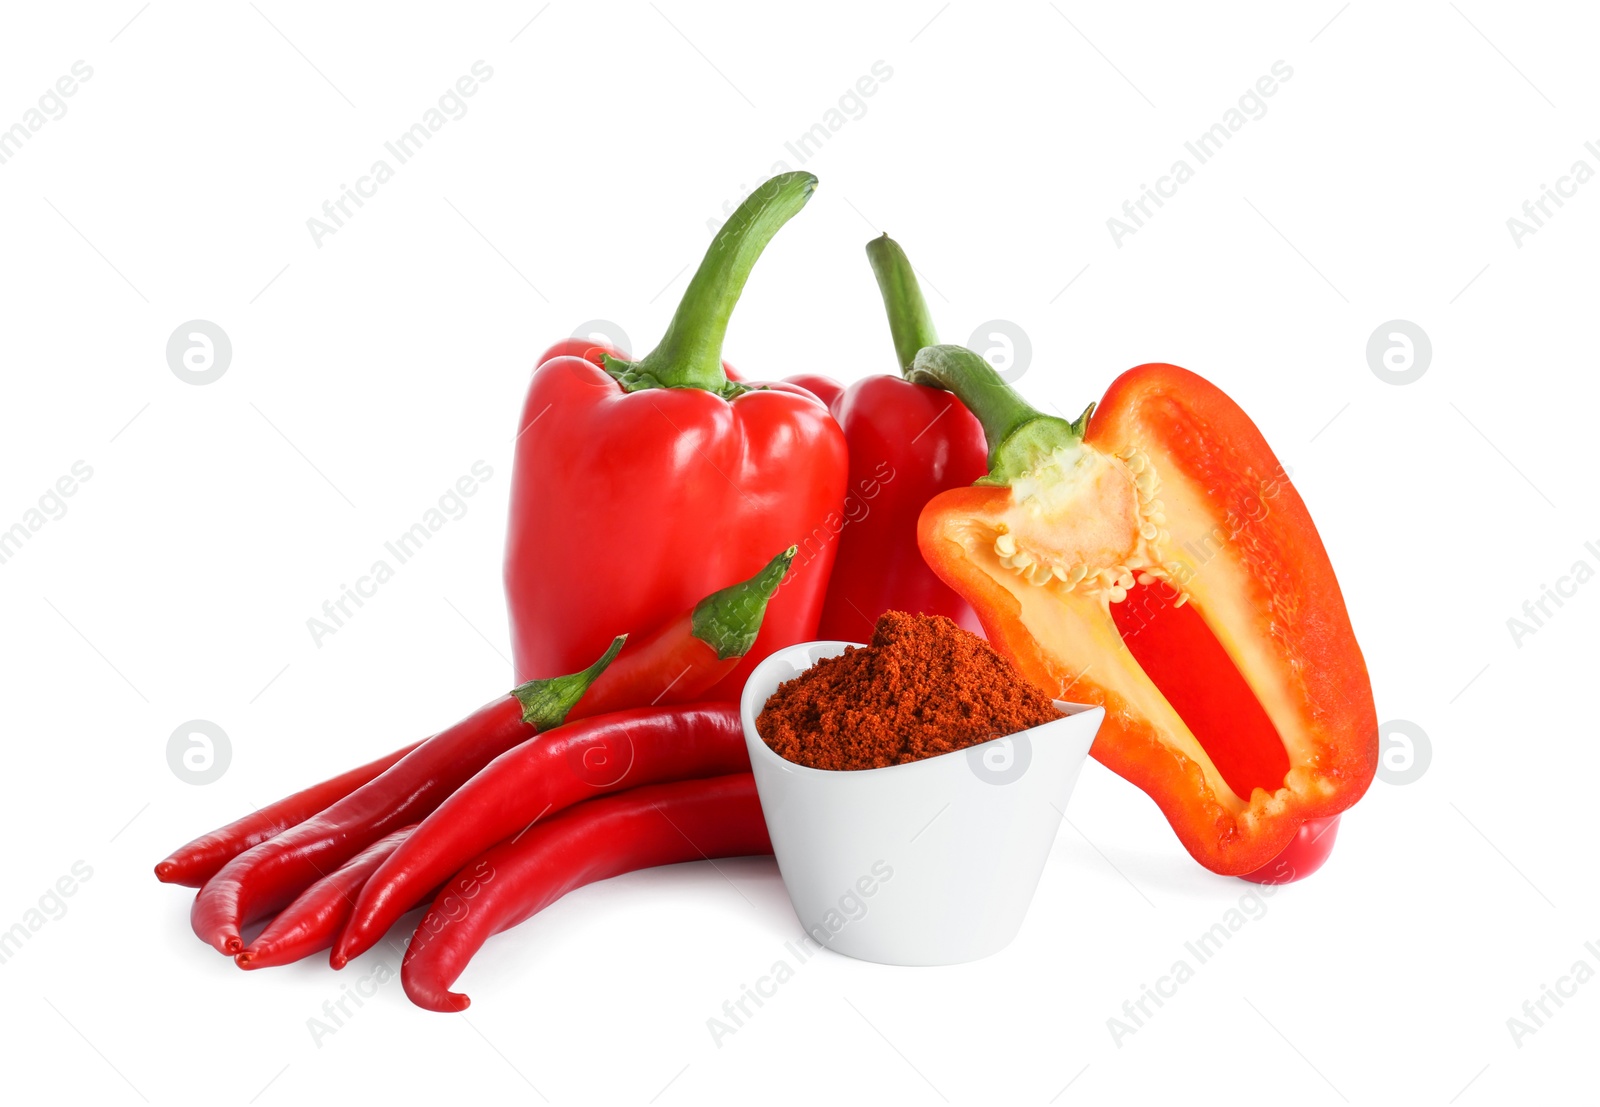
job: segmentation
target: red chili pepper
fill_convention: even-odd
[[[373,873],[416,828],[414,823],[382,838],[335,871],[313,884],[279,913],[251,943],[234,958],[242,969],[255,969],[290,964],[330,947],[353,908],[357,894]]]
[[[925,503],[943,490],[969,485],[987,473],[987,451],[982,427],[955,396],[941,388],[880,374],[858,380],[842,390],[826,378],[807,375],[788,379],[825,398],[849,445],[849,478],[838,551],[816,637],[823,640],[868,641],[878,617],[888,610],[947,616],[970,631],[982,632],[972,607],[929,568],[917,545],[917,520]],[[866,246],[887,314],[901,372],[909,368],[918,350],[938,343],[934,327],[911,264],[897,243],[884,234]]]
[[[749,763],[737,706],[719,703],[622,711],[571,724],[518,746],[493,761],[439,806],[365,884],[330,959],[336,969],[373,946],[397,919],[472,858],[497,843],[520,834],[563,809],[597,795],[655,783],[747,771]]]
[[[1375,773],[1379,746],[1369,678],[1333,570],[1307,509],[1258,429],[1224,392],[1185,369],[1145,364],[1118,377],[1100,404],[1072,423],[1032,410],[976,353],[946,345],[920,352],[913,370],[956,391],[983,423],[990,446],[990,473],[978,487],[948,491],[931,501],[920,518],[920,546],[933,569],[974,604],[992,641],[1036,684],[1057,697],[1101,704],[1108,711],[1091,753],[1153,798],[1195,860],[1215,872],[1277,882],[1308,875],[1325,857],[1334,833],[1302,832],[1306,823],[1333,818],[1361,798]]]
[[[163,882],[198,888],[232,858],[316,814],[378,776],[421,745],[416,743],[284,798],[198,838],[177,849],[155,867],[156,877]]]
[[[384,773],[310,819],[232,859],[202,887],[191,909],[191,924],[197,936],[229,956],[242,951],[241,927],[286,905],[306,887],[398,827],[418,821],[493,758],[539,732],[559,726],[573,706],[622,647],[620,636],[600,659],[582,672],[549,680],[529,682],[428,739]]]
[[[448,990],[489,937],[519,924],[577,887],[640,869],[695,860],[772,853],[752,774],[740,774],[651,786],[585,802],[537,826],[517,840],[496,846],[470,864],[442,890],[416,931],[402,963],[401,978],[408,997],[420,1007],[455,1013],[469,1006],[469,997]]]
[[[751,650],[759,636],[771,598],[783,581],[798,549],[793,545],[769,561],[755,577],[712,593],[685,613],[642,638],[633,639],[607,671],[600,676],[567,717],[571,721],[644,705],[668,705],[700,698],[730,673]]]
[[[843,435],[825,408],[806,391],[786,385],[743,385],[729,381],[718,359],[731,311],[761,249],[810,196],[816,178],[802,172],[777,175],[754,193],[714,239],[659,347],[636,362],[606,356],[603,369],[582,357],[562,356],[542,363],[533,374],[517,437],[505,575],[518,680],[564,671],[622,630],[661,625],[722,583],[755,573],[774,550],[797,541],[801,550],[788,580],[774,597],[754,649],[709,693],[712,699],[735,700],[748,670],[775,648],[813,638],[835,548],[827,526],[843,505],[847,460]]]
[[[395,826],[424,816],[495,756],[558,723],[643,704],[674,704],[700,697],[732,669],[757,638],[769,602],[795,553],[792,547],[771,560],[756,576],[714,592],[676,619],[620,649],[621,635],[600,661],[576,676],[528,683],[428,741],[382,775],[312,818],[234,858],[204,887],[191,910],[197,934],[226,953],[238,953],[238,929],[249,921],[277,909],[333,866],[339,865]],[[562,714],[551,708],[561,697]]]

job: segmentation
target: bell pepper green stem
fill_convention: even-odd
[[[936,330],[913,268],[900,246],[886,234],[867,243],[866,251],[880,290],[889,322],[899,368],[903,374],[908,373],[919,350],[936,345],[938,341]]]
[[[1075,421],[1043,414],[1029,404],[1002,379],[987,360],[962,346],[942,345],[922,349],[915,358],[907,379],[944,388],[956,395],[981,423],[989,449],[990,473],[976,483],[1006,486],[1036,467],[1053,452],[1076,445],[1086,432],[1093,404]]]
[[[791,546],[771,560],[756,576],[713,593],[698,603],[691,613],[692,635],[714,649],[719,660],[745,656],[753,646],[758,635],[768,603],[785,576],[797,551],[797,546]]]
[[[616,637],[602,656],[583,671],[553,678],[531,680],[513,689],[511,694],[518,699],[523,708],[522,719],[541,732],[560,726],[565,720],[566,716],[620,652],[628,636],[624,634]]]
[[[632,363],[606,356],[605,367],[629,392],[652,387],[698,388],[729,396],[745,390],[729,381],[721,365],[722,345],[733,309],[759,256],[779,229],[808,202],[818,183],[816,176],[805,172],[788,172],[772,177],[747,197],[717,234],[690,283],[660,343],[650,353]]]

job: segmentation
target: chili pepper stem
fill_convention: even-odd
[[[785,172],[769,179],[743,202],[713,240],[656,349],[634,363],[604,355],[605,369],[629,391],[663,387],[698,388],[731,397],[746,389],[728,380],[721,364],[721,350],[729,320],[754,264],[778,230],[807,203],[818,183],[816,176],[805,172]]]
[[[1037,468],[1050,454],[1076,446],[1082,440],[1095,405],[1091,403],[1076,421],[1045,415],[1027,403],[981,356],[963,347],[952,345],[926,347],[917,353],[907,378],[916,383],[932,384],[954,393],[981,423],[989,448],[989,475],[975,483],[989,485],[1010,485],[1020,476]]]
[[[531,680],[513,689],[511,693],[522,704],[522,720],[541,732],[560,726],[568,713],[621,650],[627,638],[626,633],[616,637],[603,655],[587,668],[576,673],[553,678]]]
[[[785,577],[797,551],[797,546],[791,546],[771,560],[756,576],[711,594],[697,604],[691,614],[692,635],[715,650],[719,660],[745,656],[753,646],[760,630],[768,602]]]
[[[900,246],[886,234],[867,243],[866,252],[881,293],[895,348],[897,362],[902,374],[908,374],[919,350],[937,345],[937,335],[928,306],[921,292],[914,269]]]

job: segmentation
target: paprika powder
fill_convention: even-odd
[[[948,618],[887,611],[878,619],[870,647],[848,647],[843,654],[822,660],[776,689],[757,719],[757,730],[769,746],[784,759],[816,769],[855,770],[902,764],[944,754],[1047,723],[1062,716],[1049,697],[1029,684],[1013,665],[978,636],[961,628]]]

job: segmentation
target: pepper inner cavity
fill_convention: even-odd
[[[1284,786],[1291,764],[1281,737],[1225,649],[1193,606],[1179,582],[1188,579],[1185,568],[1165,555],[1171,543],[1160,475],[1148,454],[1134,446],[1112,455],[1086,448],[1042,468],[1027,485],[989,538],[998,564],[1036,587],[1094,596],[1106,605],[1132,657],[1186,723],[1228,787],[1247,804],[1258,787],[1272,794]]]
[[[1113,456],[1082,447],[1048,464],[1012,489],[1016,500],[1007,522],[996,525],[992,550],[999,563],[1033,585],[1102,595],[1109,604],[1122,603],[1134,587],[1163,581],[1174,585],[1180,607],[1189,597],[1174,582],[1182,577],[1180,567],[1167,565],[1161,552],[1170,541],[1159,475],[1145,453],[1133,447]],[[1085,525],[1084,520],[1099,520],[1098,525]]]

